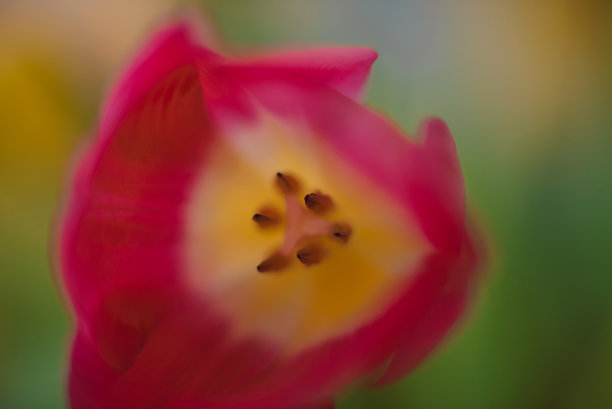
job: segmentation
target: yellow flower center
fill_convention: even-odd
[[[256,126],[249,124],[233,128],[211,148],[186,210],[185,261],[189,280],[217,312],[228,319],[235,336],[254,336],[277,345],[290,355],[333,337],[345,335],[379,316],[395,300],[429,248],[408,212],[371,181],[345,162],[321,140],[308,131],[266,117]]]

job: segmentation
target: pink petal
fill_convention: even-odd
[[[335,407],[333,400],[329,400],[329,401],[318,402],[313,404],[309,404],[305,406],[294,407],[286,408],[289,409],[334,409]]]
[[[445,123],[438,119],[432,119],[425,122],[421,131],[421,137],[423,145],[412,157],[412,161],[406,164],[406,172],[409,176],[407,194],[414,210],[420,220],[425,233],[435,246],[444,251],[452,253],[456,256],[462,251],[462,246],[465,235],[465,202],[463,181],[455,146],[452,136]]]
[[[112,406],[107,398],[107,392],[110,388],[116,379],[116,374],[101,358],[93,341],[84,335],[82,331],[78,330],[73,342],[72,347],[70,371],[68,385],[68,393],[71,407],[79,409],[106,409]]]
[[[97,136],[77,166],[69,204],[65,212],[61,235],[61,254],[65,284],[78,318],[79,333],[74,346],[71,382],[71,395],[80,402],[88,400],[82,395],[91,388],[84,386],[87,379],[98,379],[96,375],[80,378],[80,365],[96,360],[101,372],[114,374],[129,367],[156,328],[184,294],[179,278],[178,243],[182,236],[182,206],[194,178],[201,165],[211,135],[204,111],[201,88],[194,58],[193,48],[186,27],[178,24],[157,35],[139,57],[111,98]]]
[[[266,72],[266,74],[277,78],[289,75],[301,81],[321,84],[329,87],[353,99],[361,99],[373,63],[377,57],[377,53],[373,50],[367,48],[353,47],[338,47],[332,48],[277,52],[241,60],[236,65],[246,67],[249,71],[258,70]]]
[[[377,386],[385,385],[399,379],[409,372],[432,352],[457,322],[467,306],[473,291],[477,259],[474,248],[466,248],[463,257],[451,266],[451,274],[445,287],[439,292],[436,302],[429,311],[422,316],[417,324],[409,331],[405,331],[399,350],[394,354],[390,364],[381,378],[376,382]],[[468,241],[465,246],[470,246]]]
[[[162,79],[180,67],[188,65],[195,67],[196,63],[213,60],[219,58],[214,53],[198,45],[195,32],[197,31],[190,22],[185,20],[169,24],[155,34],[136,56],[125,71],[121,75],[116,85],[110,92],[103,110],[99,136],[111,137],[113,131],[112,127],[120,120],[123,113],[127,111],[155,86]]]

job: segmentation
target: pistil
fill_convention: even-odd
[[[352,228],[347,223],[334,223],[323,218],[335,206],[331,197],[318,191],[305,195],[303,204],[298,198],[300,184],[295,177],[287,173],[277,172],[275,182],[285,199],[285,232],[282,244],[277,250],[257,266],[257,270],[262,273],[282,271],[289,263],[293,253],[303,265],[310,266],[320,263],[326,258],[328,251],[319,241],[326,237],[330,237],[343,244],[348,242],[352,233]],[[255,214],[252,219],[261,227],[269,227],[280,223],[283,219],[277,210],[265,208]]]
[[[300,243],[308,239],[316,237],[323,236],[330,234],[332,227],[332,223],[316,216],[307,211],[301,204],[295,195],[285,195],[285,203],[287,215],[287,223],[285,229],[285,234],[283,243],[280,250],[282,253],[287,254],[293,252]]]

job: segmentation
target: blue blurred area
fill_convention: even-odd
[[[612,408],[612,259],[610,252],[612,225],[612,76],[612,6],[606,2],[557,0],[531,2],[470,0],[398,1],[339,0],[189,1],[160,0],[125,2],[116,0],[83,2],[28,0],[0,3],[0,363],[0,408],[64,408],[63,376],[70,324],[52,276],[49,241],[66,165],[77,142],[94,123],[100,98],[118,69],[145,37],[148,30],[175,8],[204,6],[224,41],[235,52],[296,44],[358,44],[373,47],[381,53],[372,75],[368,104],[387,114],[410,133],[422,118],[431,114],[445,118],[456,136],[475,225],[480,225],[490,250],[490,264],[470,314],[439,350],[410,376],[393,386],[374,391],[356,387],[339,400],[338,408],[486,409],[517,408],[600,409]]]

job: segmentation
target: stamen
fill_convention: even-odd
[[[309,266],[314,265],[319,263],[327,257],[327,251],[323,247],[316,245],[311,245],[300,249],[297,253],[297,257],[303,265]]]
[[[299,184],[296,178],[288,174],[280,173],[282,172],[277,172],[276,177],[276,183],[279,188],[283,193],[287,194],[291,194],[296,193],[299,189]]]
[[[327,212],[333,208],[333,202],[330,196],[318,192],[316,193],[309,193],[304,197],[304,201],[307,208],[316,214],[322,214]]]
[[[254,215],[253,214],[252,220],[256,222],[259,227],[265,228],[270,227],[276,225],[280,223],[281,219],[279,212],[274,209],[270,208],[264,208]]]
[[[272,272],[276,272],[281,270],[287,265],[289,261],[287,257],[279,252],[274,253],[263,261],[257,266],[257,270],[261,273]]]
[[[333,225],[331,231],[332,235],[336,238],[343,243],[347,243],[352,233],[352,228],[347,224],[338,223]]]

